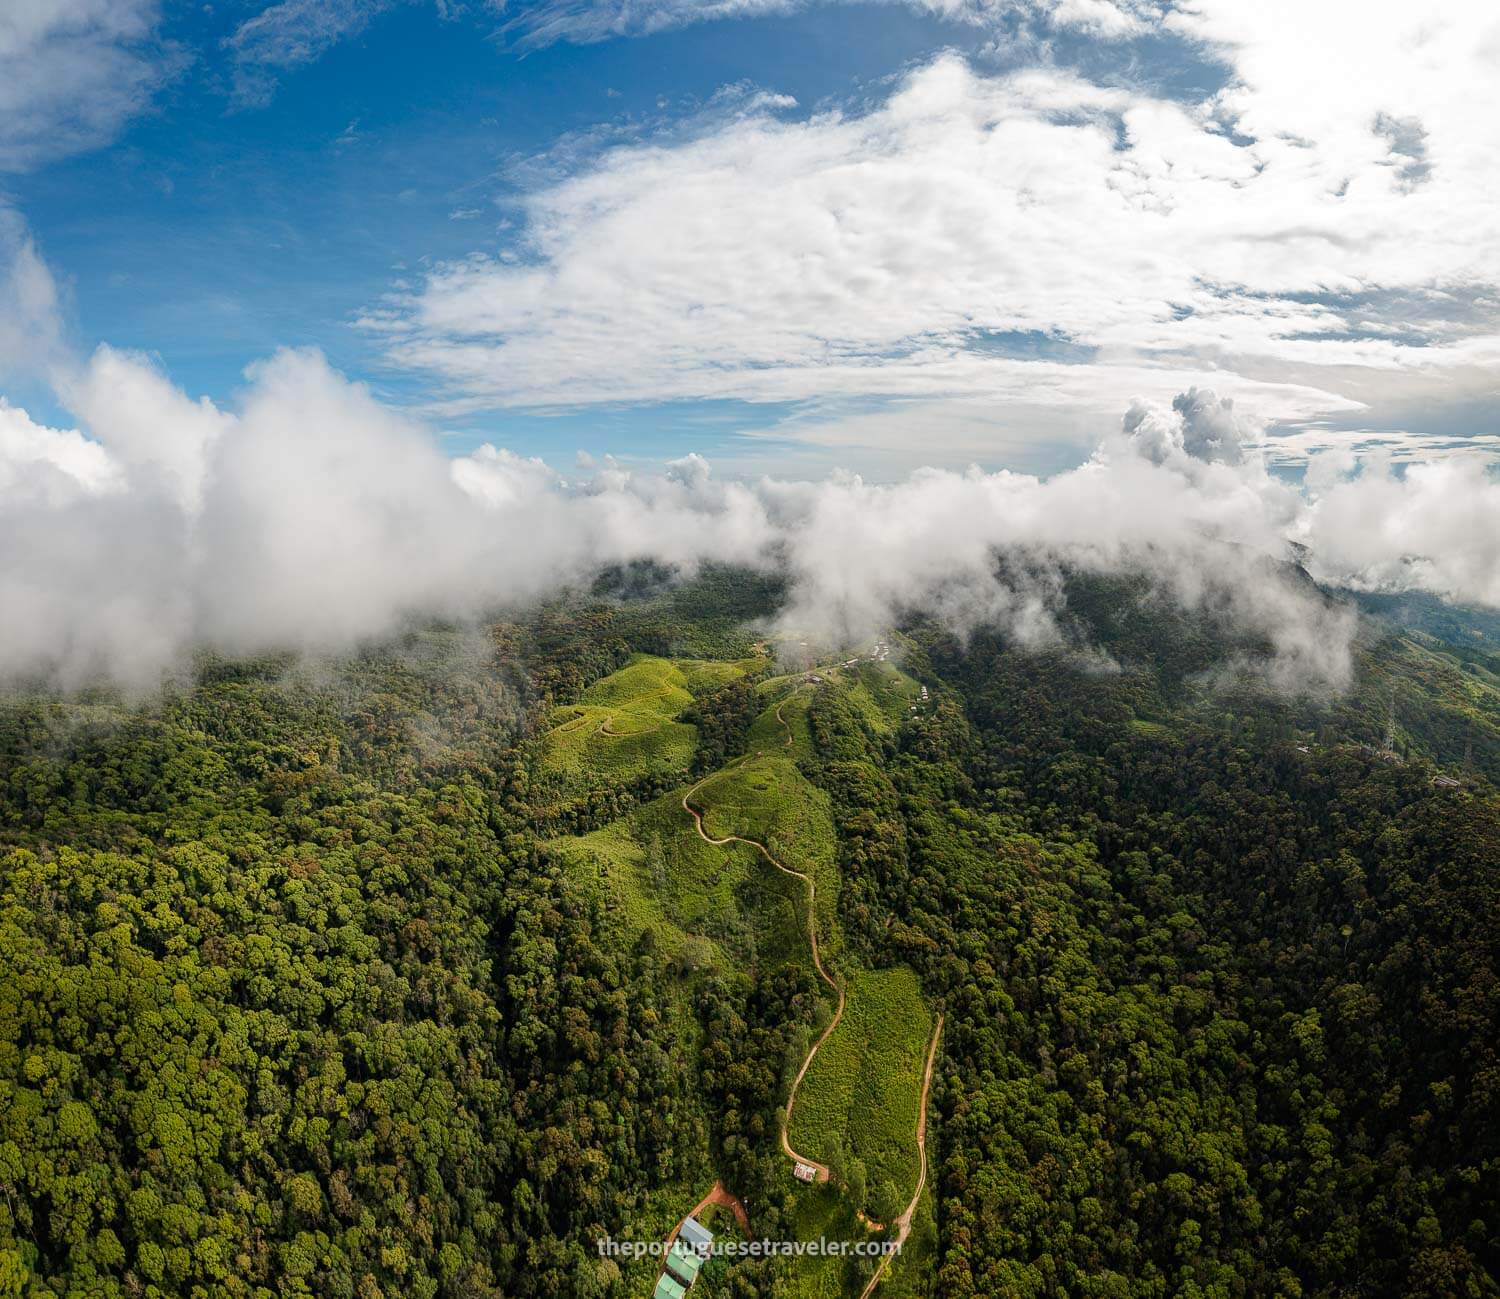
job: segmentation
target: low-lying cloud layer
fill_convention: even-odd
[[[905,610],[925,609],[961,628],[997,619],[1033,645],[1057,639],[1055,592],[1045,576],[1062,564],[1097,572],[1148,571],[1166,594],[1188,607],[1210,605],[1274,647],[1268,671],[1287,685],[1337,687],[1348,677],[1352,619],[1276,569],[1299,541],[1322,579],[1426,589],[1451,597],[1500,604],[1500,485],[1477,463],[1457,460],[1394,473],[1379,464],[1315,461],[1305,493],[1268,475],[1255,450],[1256,432],[1231,405],[1197,390],[1168,407],[1135,404],[1082,467],[1044,480],[1024,474],[926,470],[887,486],[848,476],[821,482],[718,482],[698,456],[676,462],[662,475],[635,475],[610,463],[577,482],[493,446],[450,460],[431,431],[334,372],[316,351],[282,351],[248,371],[248,386],[233,412],[187,397],[147,359],[101,347],[86,364],[58,371],[58,392],[87,432],[41,426],[15,406],[0,406],[0,673],[149,681],[197,644],[234,652],[278,648],[335,650],[392,632],[409,616],[474,616],[544,594],[609,564],[649,558],[689,569],[708,560],[784,569],[794,582],[786,624],[836,642],[874,633]],[[997,556],[1020,556],[1030,577],[1021,587],[997,578]]]

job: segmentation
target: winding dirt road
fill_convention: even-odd
[[[710,836],[704,825],[705,813],[694,806],[691,799],[704,784],[727,771],[728,766],[700,780],[682,796],[682,807],[693,819],[698,836],[716,847],[738,842],[749,845],[778,870],[802,880],[808,891],[808,935],[812,957],[818,974],[837,996],[836,1013],[807,1053],[791,1086],[779,1137],[783,1151],[793,1161],[814,1168],[819,1183],[829,1178],[828,1166],[794,1150],[789,1141],[788,1133],[799,1088],[815,1057],[843,1017],[846,1005],[845,990],[822,963],[818,941],[816,913],[816,884],[809,874],[790,868],[777,859],[763,842],[738,835]],[[939,1012],[926,1057],[916,1123],[916,1141],[919,1157],[919,1173],[914,1192],[904,1211],[895,1219],[893,1240],[898,1250],[883,1255],[859,1299],[869,1299],[910,1234],[912,1221],[923,1193],[927,1174],[926,1123],[931,1080],[945,1017]],[[793,733],[782,712],[785,703],[801,688],[800,684],[778,704],[774,714],[786,733],[785,746],[793,745]],[[702,1204],[714,1202],[715,1192],[729,1197],[718,1184]],[[765,751],[761,750],[737,760],[742,762]]]
[[[914,1193],[907,1207],[895,1222],[894,1242],[898,1247],[903,1247],[909,1234],[912,1220],[924,1189],[927,1170],[926,1141],[926,1120],[931,1078],[943,1025],[943,1016],[940,1012],[935,1026],[925,1066],[916,1127],[916,1142],[919,1153],[919,1175]],[[859,1299],[868,1299],[882,1278],[896,1254],[887,1252],[882,1258]]]
[[[844,987],[831,974],[821,960],[817,931],[816,908],[816,884],[810,875],[784,865],[760,841],[736,835],[713,837],[704,827],[704,814],[692,805],[691,798],[703,784],[729,770],[725,768],[702,779],[684,794],[681,805],[693,818],[697,832],[703,840],[718,847],[736,842],[748,844],[777,869],[803,881],[808,891],[808,933],[812,958],[818,974],[835,993],[837,1000],[835,1014],[809,1050],[792,1084],[780,1133],[780,1143],[785,1154],[793,1161],[814,1168],[817,1182],[826,1181],[830,1175],[826,1165],[794,1150],[789,1142],[788,1133],[799,1088],[816,1055],[843,1017],[846,1001]],[[797,690],[793,690],[777,705],[775,716],[786,732],[785,747],[793,744],[793,734],[782,713],[783,707]],[[738,761],[758,755],[759,751]]]

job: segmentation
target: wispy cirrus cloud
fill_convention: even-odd
[[[340,42],[358,36],[376,17],[417,0],[278,0],[238,24],[222,44],[232,60],[231,78],[233,99],[240,107],[259,107],[271,101],[282,74],[315,62]],[[433,6],[442,18],[463,12],[466,6],[445,0],[433,0]]]
[[[233,97],[243,107],[263,106],[273,97],[280,73],[315,61],[340,41],[358,34],[376,16],[404,0],[280,0],[240,23],[223,42],[233,61]]]
[[[716,21],[785,15],[830,3],[856,3],[860,0],[541,0],[508,4],[501,0],[497,7],[509,14],[508,29],[529,46],[543,46],[562,41],[590,43],[621,37],[642,36],[674,28]],[[862,0],[866,3],[899,4],[942,19],[979,27],[998,27],[1010,21],[1030,21],[1055,30],[1075,30],[1114,39],[1141,34],[1162,17],[1164,7],[1150,0]]]
[[[633,4],[626,0],[542,0],[538,3],[504,4],[498,6],[508,17],[508,29],[529,46],[544,46],[561,41],[593,43],[619,37],[638,36],[682,26],[729,19],[787,14],[806,7],[806,0],[653,0],[645,4]]]

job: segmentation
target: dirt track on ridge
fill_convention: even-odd
[[[794,1150],[789,1143],[788,1134],[798,1090],[814,1058],[843,1017],[846,1001],[844,987],[831,974],[822,962],[818,942],[816,912],[816,884],[808,874],[793,869],[780,862],[761,841],[735,835],[715,838],[706,831],[702,814],[690,801],[694,793],[709,780],[724,773],[722,769],[695,784],[682,798],[682,806],[693,818],[697,832],[704,841],[719,847],[734,842],[744,843],[754,848],[777,869],[803,881],[808,891],[808,932],[812,957],[818,974],[837,996],[836,1013],[810,1049],[792,1083],[780,1132],[780,1143],[785,1154],[791,1159],[813,1168],[819,1182],[828,1180],[829,1171],[826,1165]],[[793,741],[791,729],[781,713],[789,695],[777,705],[775,716],[786,732],[785,746],[790,747]]]
[[[919,1154],[919,1175],[914,1193],[907,1207],[896,1220],[894,1242],[899,1247],[904,1246],[910,1230],[912,1218],[919,1203],[925,1184],[927,1169],[926,1144],[926,1117],[931,1077],[943,1025],[943,1016],[940,1012],[936,1023],[925,1066],[917,1119],[916,1138]],[[884,1255],[859,1299],[868,1299],[883,1276],[895,1254]]]

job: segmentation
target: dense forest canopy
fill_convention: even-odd
[[[434,626],[336,663],[202,659],[186,681],[151,698],[13,691],[0,720],[0,1295],[624,1296],[648,1292],[654,1272],[599,1258],[597,1238],[639,1232],[659,1239],[717,1181],[749,1207],[755,1235],[778,1238],[895,1214],[911,1190],[910,1113],[887,1131],[858,1111],[821,1148],[834,1170],[827,1189],[801,1187],[778,1144],[793,1069],[833,1010],[805,949],[804,891],[747,850],[698,839],[683,799],[701,786],[709,817],[824,882],[811,918],[852,1006],[804,1112],[835,1116],[839,1069],[892,1070],[878,1094],[908,1108],[928,1024],[944,1016],[928,1121],[929,1174],[910,1244],[880,1285],[890,1296],[1496,1295],[1500,1281],[1500,638],[1489,615],[1367,597],[1355,687],[1336,699],[1279,694],[1220,667],[1246,649],[1129,581],[1070,580],[1071,647],[1025,651],[996,631],[961,639],[922,621],[891,631],[893,651],[788,670],[753,624],[783,598],[780,582],[720,569],[686,582],[643,566],[607,573],[593,589],[484,631]],[[858,1294],[869,1269],[823,1269],[784,1259],[710,1264],[698,1295]],[[878,1038],[879,1016],[906,1015],[904,1037]]]

